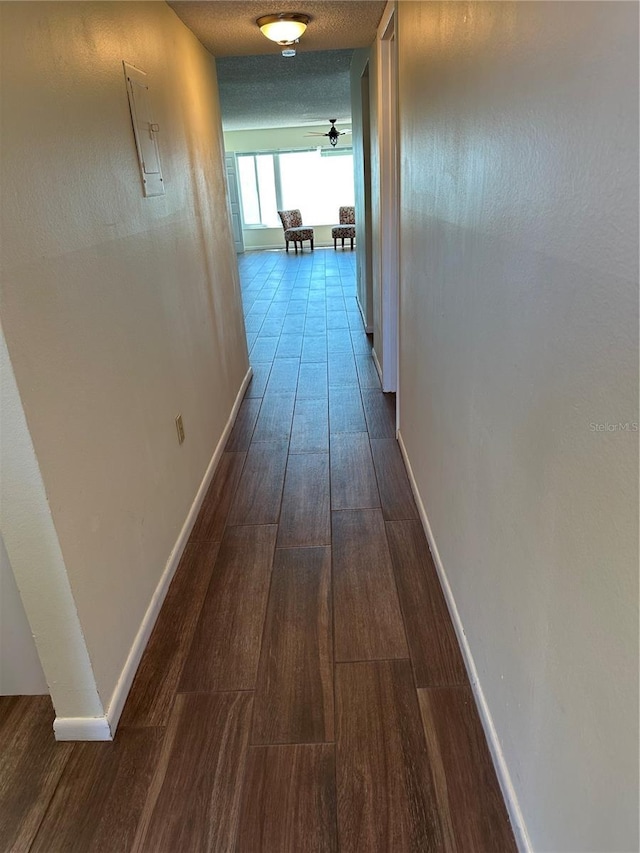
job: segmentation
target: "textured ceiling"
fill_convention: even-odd
[[[240,0],[211,0],[207,2],[195,2],[191,0],[169,0],[169,5],[209,51],[216,57],[268,54],[279,55],[281,49],[262,35],[255,22],[262,15],[283,12],[295,12],[309,14],[311,21],[298,46],[300,52],[350,49],[369,46],[374,40],[377,27],[386,2],[364,2],[360,0],[345,0],[338,2],[331,0],[302,0],[298,3],[287,0],[263,0],[259,2]]]
[[[349,65],[353,48],[369,47],[374,41],[377,26],[385,6],[384,0],[365,2],[361,0],[315,0],[295,2],[288,0],[211,0],[204,2],[189,0],[169,0],[169,4],[200,41],[216,58],[224,130],[238,130],[322,123],[333,117],[340,123],[350,122]],[[283,59],[280,47],[264,37],[254,21],[262,15],[289,11],[308,14],[311,20],[297,47],[297,56]]]
[[[350,123],[351,115],[349,69],[352,50],[300,53],[294,58],[284,58],[280,56],[251,56],[223,58],[216,60],[223,124],[225,130],[240,130],[269,127],[280,127],[321,123],[335,117],[339,123]]]

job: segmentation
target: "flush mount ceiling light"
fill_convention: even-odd
[[[269,39],[281,45],[289,45],[295,43],[302,35],[305,31],[310,20],[309,16],[303,14],[291,13],[281,13],[263,16],[257,19],[256,23],[264,35]]]

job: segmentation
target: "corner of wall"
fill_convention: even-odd
[[[9,558],[56,712],[60,715],[99,717],[104,715],[90,659],[76,609],[60,545],[51,514],[34,447],[32,443],[3,332],[0,326],[0,374],[1,378],[0,465],[3,486],[0,498],[0,526]]]

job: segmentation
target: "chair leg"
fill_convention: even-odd
[[[334,251],[338,250],[337,249],[337,239],[338,238],[334,237]]]
[[[346,238],[342,237],[341,240],[341,248],[344,249],[344,239]]]
[[[315,239],[311,238],[310,243],[311,251],[315,250],[314,249],[314,240]]]
[[[354,239],[352,236],[350,239],[350,247],[353,252],[354,244]]]
[[[287,240],[285,241],[286,245],[286,251],[288,254],[289,248],[289,241]]]

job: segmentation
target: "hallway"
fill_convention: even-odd
[[[354,296],[354,253],[318,249],[312,253],[262,252],[239,257],[248,338],[254,375],[134,682],[114,743],[53,744],[46,699],[0,699],[0,775],[6,813],[0,815],[0,850],[69,851],[280,851],[512,851],[515,846],[462,661],[395,438],[393,399],[383,396]],[[11,730],[17,719],[24,724],[18,735]]]
[[[293,11],[311,18],[295,58],[285,59],[256,23],[269,9],[250,2],[0,2],[1,134],[0,489],[0,852],[172,850],[507,850],[548,851],[640,850],[639,685],[638,112],[639,3],[307,2]],[[395,301],[383,287],[399,274],[399,428],[395,442],[392,400],[382,395],[354,297],[354,266],[364,313],[383,357]],[[314,231],[316,252],[283,253],[276,207],[297,208]],[[353,185],[358,253],[332,250],[331,228]],[[306,199],[349,159],[354,170],[325,195],[324,213],[306,213]],[[232,204],[229,180],[234,162],[249,204]],[[234,240],[242,231],[243,310]],[[385,248],[398,243],[401,263],[384,266]],[[328,118],[348,133],[331,146]],[[245,315],[255,376],[249,389]],[[289,185],[286,163],[300,163]]]

